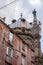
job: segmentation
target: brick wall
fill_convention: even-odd
[[[9,41],[8,42],[10,30],[3,24],[1,22],[0,24],[3,28],[2,30],[0,27],[0,65],[5,65],[5,61],[13,65],[16,65],[16,62],[17,58],[15,56],[16,53],[15,50],[13,51],[14,53],[12,58],[7,56],[6,53],[6,49],[8,45]],[[14,45],[13,43],[13,47],[14,49]],[[12,44],[12,42],[9,43]]]

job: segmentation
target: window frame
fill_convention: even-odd
[[[26,44],[22,43],[22,50],[25,51],[25,45]]]
[[[5,60],[5,65],[13,65],[11,64],[6,61]]]
[[[6,55],[10,57],[13,57],[13,49],[9,46],[7,46],[6,51]],[[10,50],[10,55],[9,53]]]

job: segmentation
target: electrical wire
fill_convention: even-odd
[[[1,9],[3,9],[8,6],[17,1],[18,0],[15,0],[1,7],[0,8]]]

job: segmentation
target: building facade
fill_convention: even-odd
[[[36,11],[35,10],[33,11],[34,19],[32,23],[29,23],[26,21],[27,20],[23,18],[21,13],[21,18],[20,16],[19,20],[14,20],[16,19],[12,20],[12,24],[10,25],[5,24],[4,20],[2,19],[4,18],[0,18],[0,65],[35,65],[35,56],[40,56],[41,53],[39,52],[41,51],[40,44],[40,33],[39,35],[40,27],[39,25],[40,23],[41,22],[37,21],[36,15]],[[38,22],[39,22],[39,23],[38,24]]]
[[[10,28],[5,23],[3,23],[3,20],[0,19],[0,65],[18,65],[16,64],[16,59],[14,58],[14,54],[16,54],[16,52],[14,51],[14,49],[13,49],[14,45],[13,45],[14,43],[12,44],[12,42],[13,40],[12,40],[13,33],[12,32],[10,32]],[[15,52],[15,53],[14,52]]]

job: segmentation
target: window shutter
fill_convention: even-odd
[[[7,55],[8,53],[9,47],[7,47],[6,52]]]
[[[34,52],[32,52],[32,57],[34,57]]]
[[[13,57],[13,50],[11,50],[11,57]]]
[[[9,38],[9,40],[12,41],[13,35],[10,31]]]
[[[22,50],[25,51],[25,46],[26,45],[22,44]]]
[[[22,56],[22,65],[25,65],[25,58],[26,57]]]

